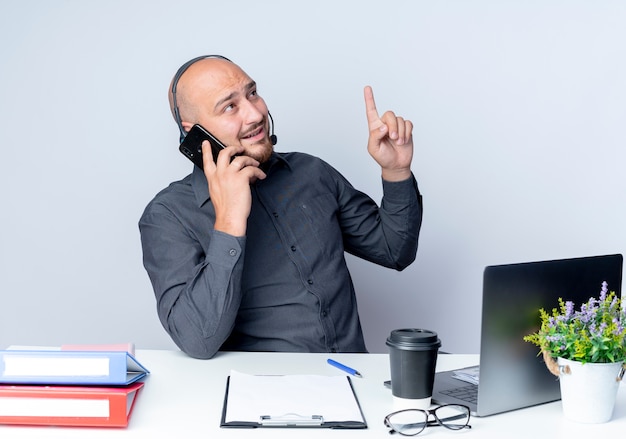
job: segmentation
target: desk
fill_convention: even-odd
[[[233,352],[219,354],[211,360],[196,360],[176,351],[137,350],[136,358],[152,372],[139,396],[127,429],[62,428],[53,427],[0,426],[0,437],[9,439],[20,438],[154,438],[163,437],[192,439],[197,438],[294,438],[294,429],[225,429],[219,427],[227,376],[232,369],[251,374],[316,374],[337,375],[343,372],[325,363],[330,354],[254,353]],[[610,434],[619,435],[626,430],[626,390],[621,384],[613,418],[609,423],[587,425],[567,421],[562,415],[560,401],[484,418],[471,418],[472,429],[452,433],[439,427],[428,430],[428,437],[528,438],[533,436],[556,438],[589,437],[606,437]],[[332,354],[332,358],[358,369],[364,376],[352,379],[369,428],[364,430],[298,429],[297,437],[308,438],[333,436],[340,439],[389,437],[383,423],[384,416],[392,411],[391,391],[383,386],[383,381],[389,379],[388,355],[384,354]],[[439,355],[437,370],[444,370],[476,364],[478,355]]]

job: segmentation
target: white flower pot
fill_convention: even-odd
[[[623,363],[588,363],[582,364],[581,362],[558,358],[557,362],[560,370],[559,378],[563,411],[565,417],[576,422],[587,423],[603,423],[609,421],[612,416],[620,380],[619,376]],[[569,366],[569,374],[566,367]]]

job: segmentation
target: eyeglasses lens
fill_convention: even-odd
[[[468,424],[470,415],[468,407],[460,405],[445,405],[435,409],[434,413],[437,418],[444,427],[454,430],[464,429]]]
[[[418,434],[426,427],[427,421],[427,413],[420,410],[404,410],[394,414],[394,415],[389,418],[389,423],[391,428],[400,434],[410,436]]]

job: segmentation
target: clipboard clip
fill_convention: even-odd
[[[285,426],[306,427],[321,426],[323,423],[323,416],[319,415],[304,416],[293,413],[288,413],[283,415],[277,416],[264,415],[260,416],[260,423],[264,426]]]

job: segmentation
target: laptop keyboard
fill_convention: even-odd
[[[456,398],[467,402],[476,404],[477,402],[478,386],[471,384],[469,385],[460,387],[453,389],[442,391],[440,393],[451,396]]]

